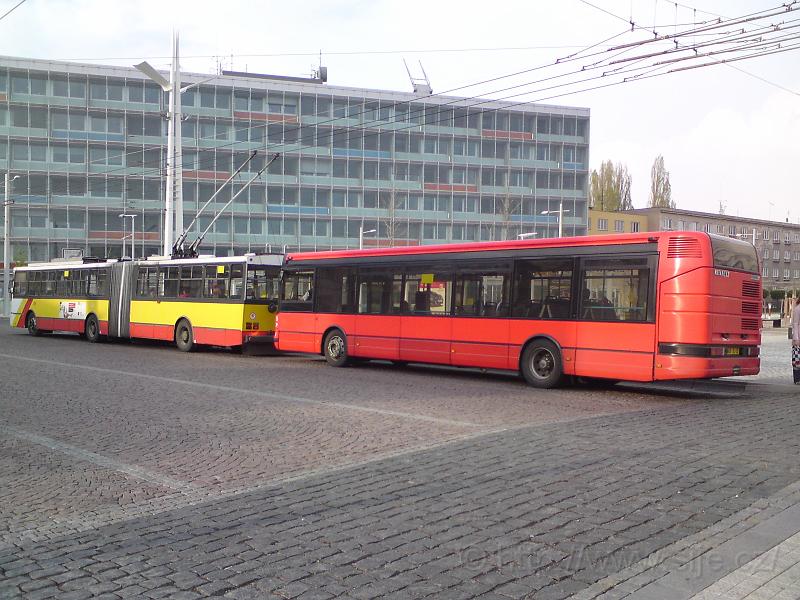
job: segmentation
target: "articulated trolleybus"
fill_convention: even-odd
[[[57,331],[77,332],[92,343],[106,336],[113,338],[136,338],[174,341],[179,350],[190,351],[198,344],[233,347],[261,341],[272,342],[278,303],[279,278],[283,255],[250,255],[236,257],[154,258],[143,260],[76,260],[33,264],[15,269],[14,274],[11,326],[28,329],[32,335]]]
[[[321,353],[332,366],[344,366],[350,358],[376,359],[519,371],[533,387],[553,388],[567,376],[604,380],[648,381],[758,374],[759,368],[761,281],[755,248],[744,241],[697,232],[657,232],[636,234],[291,254],[285,259],[276,345],[280,350]]]

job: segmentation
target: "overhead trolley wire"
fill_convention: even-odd
[[[605,73],[597,77],[586,78],[582,80],[567,82],[556,86],[552,86],[538,90],[531,90],[498,99],[474,97],[468,98],[457,98],[449,102],[438,104],[431,106],[424,106],[416,111],[410,111],[407,115],[419,115],[431,110],[440,110],[444,107],[455,104],[462,108],[469,108],[487,103],[498,102],[511,98],[556,88],[577,85],[589,81],[599,79],[609,74]],[[340,127],[341,131],[336,131],[336,124],[343,117],[336,117],[327,121],[323,121],[312,125],[301,125],[293,129],[288,129],[285,133],[299,132],[306,128],[317,127],[318,125],[331,124],[331,130],[328,135],[332,142],[337,135],[348,135],[354,132],[362,132],[368,129],[373,129],[369,125],[385,122],[381,119],[376,119],[366,123],[359,127]],[[405,104],[423,101],[434,96],[439,96],[460,89],[464,89],[529,72],[542,68],[555,66],[562,63],[557,62],[550,64],[544,65],[509,74],[505,76],[497,77],[466,85],[438,94],[434,94],[397,102],[391,105],[395,107]],[[589,69],[583,68],[573,72],[549,77],[534,81],[511,86],[488,92],[486,93],[496,93],[533,85],[533,84],[583,72],[594,68],[598,68],[604,65],[597,65]],[[314,145],[309,145],[303,146],[302,143],[296,148],[291,147],[292,142],[286,143],[276,144],[283,148],[282,152],[298,152],[304,149],[315,147]],[[157,174],[163,172],[163,167],[160,166],[148,169],[142,169],[142,172],[135,177],[144,176],[150,174]],[[607,87],[613,84],[605,84],[607,85],[593,87],[548,97],[549,98],[560,97],[576,93],[580,93],[602,87]],[[89,177],[110,175],[116,172],[126,171],[131,167],[120,167],[122,168],[109,170],[102,173],[89,174]],[[421,127],[424,123],[411,123],[407,126],[392,131],[401,131],[409,129],[413,129]],[[214,150],[238,145],[244,143],[240,141],[236,141],[229,144],[224,144],[208,150]],[[269,124],[259,124],[246,128],[234,130],[238,132],[249,129],[266,128]],[[482,109],[482,112],[491,112],[505,109],[516,104],[510,104],[507,106],[503,106],[491,109]],[[616,83],[618,84],[633,80],[637,78],[644,79],[641,74]],[[352,118],[364,114],[369,111],[365,110],[351,115],[343,118]],[[726,61],[716,61],[713,63],[707,63],[707,66],[724,62],[734,62],[731,60]],[[627,45],[623,49],[638,47],[641,43],[637,44]],[[266,139],[264,149],[270,148],[270,142]],[[476,99],[481,100],[472,104],[464,104],[464,103]],[[681,60],[694,60],[696,57],[685,57]],[[754,58],[760,54],[752,54],[745,58]],[[434,124],[450,119],[446,118],[429,124]],[[57,191],[53,190],[51,186],[50,190],[52,194],[58,195]],[[131,155],[139,153],[144,151],[137,151],[126,154]],[[616,71],[617,75],[623,74],[627,71]],[[653,65],[637,68],[637,70],[654,66]],[[541,98],[533,101],[536,102],[541,101]],[[681,34],[673,37],[679,37],[685,34]],[[678,69],[674,69],[668,72],[674,72]],[[377,135],[381,132],[376,132],[372,135]],[[197,138],[200,139],[214,139],[212,138]],[[733,49],[730,51],[736,51],[741,49]],[[200,164],[198,164],[198,170],[200,170]],[[650,41],[651,40],[647,40],[642,43]],[[762,42],[765,44],[770,42]],[[618,35],[612,37],[618,37]]]

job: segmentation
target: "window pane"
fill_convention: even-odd
[[[313,271],[296,271],[292,272],[284,272],[282,281],[281,300],[281,310],[291,312],[312,312],[313,304],[312,300],[313,296],[312,284],[313,286]]]
[[[465,316],[483,316],[490,317],[507,315],[508,310],[507,293],[507,284],[510,279],[510,265],[504,269],[500,270],[487,265],[487,269],[471,268],[466,272],[459,270],[456,290],[455,309],[455,314]]]
[[[280,286],[280,280],[279,269],[276,267],[266,267],[250,266],[247,270],[247,284],[246,297],[249,302],[264,302],[275,301],[279,298]]]
[[[608,258],[604,259],[589,259],[584,262],[584,270],[582,274],[582,293],[580,313],[582,319],[597,321],[645,321],[648,317],[648,306],[650,271],[647,258]]]
[[[359,269],[358,312],[362,314],[398,314],[401,310],[401,296],[402,276],[398,274],[393,274],[385,269],[376,270],[370,269]]]
[[[514,303],[512,309],[512,316],[517,317],[541,319],[568,319],[570,315],[573,264],[572,259],[542,259],[538,260],[521,260],[517,264],[514,286]]]
[[[452,275],[448,273],[437,272],[431,270],[427,272],[410,273],[406,275],[402,303],[402,311],[420,315],[446,316],[450,314],[450,309],[452,281]]]
[[[204,296],[208,298],[223,299],[228,298],[228,289],[230,270],[229,265],[208,265],[204,267],[205,274],[204,281]]]
[[[317,270],[316,286],[317,306],[318,312],[339,313],[352,313],[352,295],[354,280],[353,270],[344,268],[323,268]]]

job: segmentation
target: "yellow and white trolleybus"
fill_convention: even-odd
[[[254,342],[273,342],[282,256],[277,254],[261,255],[249,254],[236,257],[161,258],[113,261],[83,260],[32,264],[14,269],[11,323],[13,327],[25,328],[33,335],[55,331],[72,331],[83,335],[88,341],[95,342],[105,337],[172,340],[180,350],[190,351],[198,344],[234,347]]]

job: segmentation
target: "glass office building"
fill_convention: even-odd
[[[182,157],[185,224],[189,224],[199,208],[254,149],[260,153],[210,207],[219,209],[277,151],[281,157],[223,213],[201,246],[202,252],[222,255],[288,249],[326,249],[358,246],[360,228],[376,231],[363,237],[365,245],[400,245],[507,239],[532,231],[543,237],[558,236],[559,204],[563,200],[563,235],[583,235],[587,227],[589,109],[435,96],[331,86],[319,81],[225,72],[183,94]],[[12,260],[37,261],[60,257],[64,248],[82,249],[86,255],[119,257],[124,240],[130,255],[132,220],[135,257],[159,253],[165,192],[166,106],[164,94],[134,68],[0,57],[0,170],[20,177],[13,182],[11,220]],[[207,80],[209,75],[183,74],[184,84]],[[209,213],[193,229],[204,229],[210,221]],[[122,219],[122,213],[137,215],[135,219]]]

